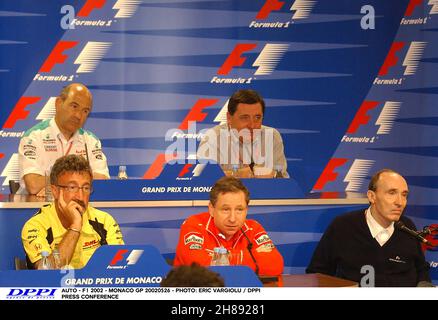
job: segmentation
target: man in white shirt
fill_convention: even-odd
[[[21,140],[19,145],[20,189],[21,193],[25,188],[30,195],[45,196],[46,175],[50,174],[50,169],[58,158],[70,154],[82,155],[90,163],[94,179],[109,179],[109,173],[106,158],[102,150],[100,140],[92,133],[82,128],[92,109],[92,96],[87,87],[79,83],[72,83],[64,88],[55,101],[56,113],[53,119],[44,120],[27,131]]]
[[[277,129],[262,125],[265,108],[265,103],[260,94],[253,90],[242,89],[233,93],[228,102],[227,123],[215,126],[207,131],[198,148],[197,157],[201,163],[211,160],[220,165],[226,175],[234,175],[241,178],[272,178],[276,174],[282,177],[288,177],[287,168],[287,162],[284,153],[284,145],[280,134]]]
[[[415,230],[415,226],[410,219],[402,215],[407,203],[407,199],[409,191],[406,181],[399,173],[389,169],[382,169],[371,178],[368,189],[367,195],[370,205],[367,209],[352,212],[336,217],[324,233],[314,253],[306,272],[327,274],[358,282],[362,285],[373,286],[415,286],[422,283],[431,281],[429,274],[429,266],[425,259],[420,243],[414,236],[399,229],[394,229],[394,223],[400,220],[409,228]],[[371,283],[363,282],[362,278],[372,279]],[[367,272],[362,271],[373,269],[371,277]]]

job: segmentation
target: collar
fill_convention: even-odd
[[[387,234],[391,235],[394,231],[394,222],[391,223],[389,227],[385,228],[380,225],[374,218],[371,213],[370,206],[366,211],[366,221],[371,233],[372,237],[375,238],[379,234],[384,231],[389,233]]]
[[[75,141],[78,140],[79,134],[79,130],[76,131],[73,135],[70,140],[67,141],[67,140],[62,133],[56,123],[55,118],[52,118],[50,121],[50,125],[52,128],[54,135],[64,143],[67,143],[71,141]]]
[[[248,145],[251,144],[251,143],[244,143],[240,141],[239,136],[237,132],[237,130],[232,130],[232,128],[227,124],[226,123],[229,132],[230,134],[231,139],[238,139],[239,143],[244,145]],[[253,141],[252,139],[252,144],[259,142],[260,139],[263,134],[264,130],[264,127],[263,124],[259,130],[261,131],[261,134],[257,135],[256,136],[254,140]]]
[[[215,225],[213,217],[209,216],[206,226],[207,231],[211,233],[216,239],[219,245],[222,243],[226,243],[231,244],[231,247],[234,247],[235,245],[243,234],[242,233],[242,229],[245,233],[250,229],[246,223],[246,221],[240,230],[234,234],[232,238],[230,240],[226,240],[224,235],[221,232]]]

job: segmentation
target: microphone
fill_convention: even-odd
[[[85,149],[86,159],[91,169],[91,165],[89,160],[88,151],[87,143],[85,139],[85,134],[84,137],[84,143]]]
[[[405,226],[405,224],[400,220],[396,222],[395,221],[394,227],[395,225],[395,228],[403,231],[413,236],[418,240],[423,243],[428,244],[426,245],[431,245],[429,241],[422,236],[416,231],[412,230]]]
[[[255,271],[256,274],[259,275],[259,269],[258,264],[252,252],[252,250],[253,244],[249,238],[243,230],[243,228],[240,229],[242,233],[247,240],[248,241],[248,245],[247,248],[254,263],[256,268]]]

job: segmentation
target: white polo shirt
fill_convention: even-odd
[[[49,119],[41,122],[30,129],[26,132],[20,141],[19,149],[20,189],[25,190],[23,176],[32,173],[44,176],[47,170],[51,169],[57,159],[65,155],[72,154],[81,155],[89,161],[93,173],[98,173],[104,175],[109,178],[109,172],[106,157],[102,151],[101,142],[94,134],[81,128],[67,141],[59,129],[54,119]]]

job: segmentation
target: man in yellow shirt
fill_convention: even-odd
[[[44,206],[31,218],[26,222],[22,230],[22,240],[26,255],[28,267],[38,269],[41,262],[41,251],[47,251],[51,253],[56,247],[60,254],[61,260],[74,268],[81,268],[85,266],[97,248],[103,245],[120,245],[125,244],[119,226],[112,216],[107,213],[89,206],[89,198],[92,191],[92,172],[89,164],[83,157],[75,155],[68,155],[58,159],[53,166],[50,177],[51,187],[54,198],[54,202]],[[48,258],[53,261],[52,253]]]

